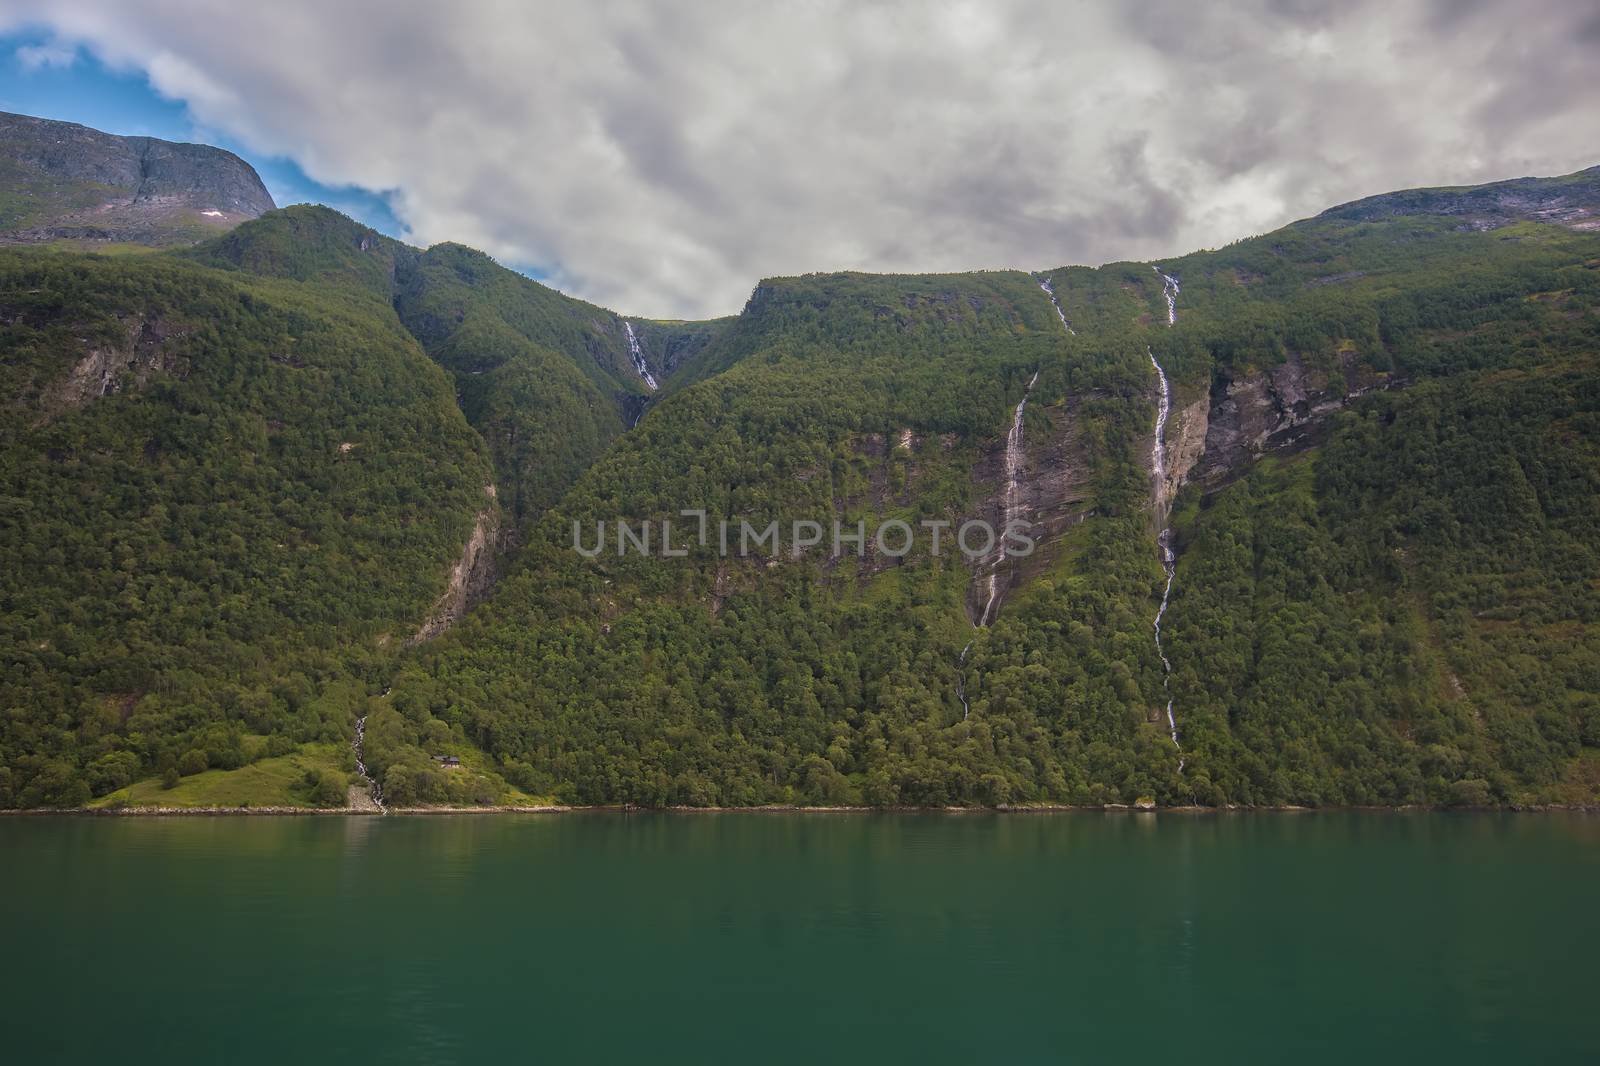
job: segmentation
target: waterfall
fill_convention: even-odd
[[[1179,284],[1177,280],[1161,271],[1158,265],[1152,267],[1163,280],[1163,292],[1168,308],[1168,321],[1169,327],[1176,323],[1176,299],[1180,292]]]
[[[364,759],[364,736],[366,715],[362,715],[356,719],[355,735],[352,742],[352,747],[355,754],[357,773],[369,782],[370,795],[373,801],[381,810],[383,806],[381,785],[369,775]]]
[[[640,345],[631,322],[624,320],[627,340],[630,355],[635,369],[650,390],[654,391],[658,388],[658,384],[648,368]]]
[[[1148,346],[1147,353],[1158,377],[1159,400],[1152,457],[1152,466],[1159,531],[1158,542],[1165,583],[1161,601],[1153,623],[1155,645],[1163,668],[1163,687],[1168,697],[1165,711],[1171,739],[1180,752],[1178,771],[1182,772],[1184,765],[1179,734],[1176,724],[1170,684],[1172,671],[1170,662],[1164,653],[1161,625],[1170,600],[1170,595],[1175,576],[1175,555],[1171,546],[1172,531],[1168,522],[1168,502],[1162,497],[1167,475],[1166,428],[1171,408],[1171,390],[1165,371]],[[1176,323],[1176,298],[1180,291],[1178,280],[1153,267],[1163,281],[1163,293],[1168,306],[1168,327]]]
[[[1152,452],[1152,471],[1156,486],[1158,517],[1165,528],[1167,509],[1161,495],[1167,476],[1165,434],[1170,412],[1170,386],[1163,369],[1148,346],[1147,354],[1158,376],[1159,396],[1155,436]]]
[[[1070,324],[1053,289],[1052,282],[1047,276],[1040,284],[1041,289],[1046,292],[1063,326],[1069,335],[1076,335],[1075,331]]]
[[[1023,457],[1023,420],[1029,393],[1037,381],[1039,374],[1037,369],[1025,388],[1023,396],[1015,410],[1012,425],[1007,437],[1005,456],[1006,485],[1002,506],[1002,524],[995,559],[988,578],[988,598],[978,625],[986,626],[992,623],[1001,595],[1001,570],[1008,556],[1005,533],[1016,516],[1020,492],[1020,473]]]
[[[1165,430],[1170,411],[1170,387],[1163,369],[1150,351],[1150,360],[1158,375],[1160,395],[1152,460],[1153,474],[1156,487],[1158,519],[1161,524],[1158,540],[1162,566],[1165,574],[1165,585],[1153,626],[1155,643],[1164,672],[1163,685],[1168,696],[1166,712],[1170,735],[1175,745],[1181,747],[1175,720],[1170,685],[1171,665],[1164,653],[1161,624],[1169,604],[1170,594],[1175,575],[1175,555],[1171,547],[1172,530],[1167,523],[1167,507],[1160,495],[1166,478]],[[1182,770],[1182,755],[1178,770]]]
[[[991,625],[997,613],[1002,592],[1001,571],[1008,556],[1005,539],[1005,531],[1016,517],[1020,492],[1020,474],[1023,457],[1023,420],[1028,399],[1041,371],[1036,369],[1025,388],[1023,396],[1016,408],[1007,438],[1005,457],[1006,486],[1002,504],[1003,520],[996,555],[988,576],[988,594],[984,609],[976,625],[981,628]],[[957,691],[963,708],[963,721],[967,720],[970,709],[964,686],[964,676],[962,669],[974,641],[969,641],[962,651],[958,661]],[[1046,277],[1039,284],[1048,297],[1068,335],[1076,335],[1056,296],[1050,279]]]

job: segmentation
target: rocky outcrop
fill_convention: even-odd
[[[1353,351],[1344,351],[1330,370],[1310,367],[1297,355],[1276,367],[1231,377],[1220,373],[1213,384],[1202,455],[1195,467],[1195,477],[1210,490],[1233,480],[1259,458],[1270,452],[1302,448],[1317,442],[1328,417],[1362,394],[1395,385],[1394,381],[1365,367]]]
[[[238,156],[215,147],[171,142],[148,137],[119,137],[76,124],[0,112],[0,156],[10,164],[6,184],[10,210],[0,215],[0,241],[31,242],[64,240],[113,241],[163,245],[191,243],[274,209],[273,200],[253,168]]]
[[[1059,556],[1062,534],[1084,520],[1093,509],[1090,467],[1077,413],[1084,397],[1075,394],[1060,403],[1033,403],[1023,438],[1023,453],[1011,506],[1013,517],[1028,523],[1028,534],[1036,543],[1031,555],[1009,558],[1000,572],[1001,596],[1047,569]],[[973,479],[985,488],[986,496],[973,514],[1001,530],[1005,522],[1007,478],[1004,439],[988,450],[973,470]],[[967,598],[968,613],[974,622],[981,618],[990,596],[988,560],[975,564]],[[1037,426],[1040,415],[1049,421],[1047,429]]]
[[[428,641],[449,629],[461,619],[472,606],[481,601],[493,585],[497,575],[497,554],[499,534],[499,511],[494,499],[496,492],[494,484],[484,489],[491,502],[476,517],[473,529],[464,547],[461,557],[451,571],[446,590],[415,635],[407,641],[408,647]]]
[[[172,342],[186,332],[163,318],[134,315],[124,318],[125,339],[113,344],[98,344],[87,347],[65,376],[45,389],[40,405],[47,420],[65,411],[81,407],[97,398],[141,386],[157,373],[183,372],[183,360],[175,354]]]
[[[697,359],[704,350],[723,333],[732,320],[722,319],[703,322],[676,322],[647,321],[637,324],[636,330],[649,355],[651,364],[664,376],[670,376]]]
[[[1164,479],[1156,488],[1158,514],[1167,514],[1179,490],[1204,455],[1209,427],[1211,397],[1201,396],[1191,403],[1174,411],[1166,429],[1167,461]]]

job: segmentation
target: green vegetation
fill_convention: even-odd
[[[207,752],[212,767],[234,768],[284,745],[349,737],[352,700],[379,682],[395,649],[431,605],[474,520],[489,474],[483,448],[454,405],[446,380],[401,328],[299,287],[230,277],[161,257],[114,259],[12,251],[0,253],[0,311],[5,358],[0,386],[13,403],[0,427],[0,548],[8,562],[0,582],[0,704],[7,709],[0,736],[0,797],[14,805],[75,804],[176,764],[192,748]],[[273,742],[253,752],[247,734],[270,734]]]
[[[366,715],[366,761],[392,803],[845,803],[1480,804],[1593,801],[1600,786],[1600,567],[1591,532],[1600,524],[1600,237],[1527,221],[1477,233],[1452,216],[1328,217],[1161,265],[1183,281],[1174,328],[1150,263],[1050,271],[1071,337],[1033,276],[1018,272],[893,277],[840,274],[763,281],[740,317],[706,324],[631,321],[664,387],[649,399],[629,357],[623,318],[547,289],[457,245],[413,250],[321,208],[290,208],[181,254],[110,259],[34,251],[1,254],[0,546],[13,561],[0,588],[0,803],[191,802],[218,795],[332,803],[347,765],[311,765]],[[832,557],[828,550],[722,558],[678,512],[704,507],[709,523],[949,521],[998,513],[1005,430],[1035,372],[1024,427],[1028,508],[1048,517],[1039,555],[1016,570],[995,624],[974,629],[980,574],[956,552]],[[1149,351],[1169,370],[1178,407],[1208,412],[1212,433],[1172,511],[1180,557],[1166,637],[1183,750],[1167,736],[1163,675],[1149,627],[1161,592],[1149,465],[1156,392]],[[439,640],[411,649],[405,642],[438,597],[492,479],[517,535],[495,594]],[[617,522],[675,522],[683,559],[574,552],[572,532]]]
[[[1600,747],[1600,694],[1595,685],[1600,657],[1600,557],[1592,535],[1600,515],[1600,384],[1592,358],[1561,367],[1454,379],[1379,398],[1342,420],[1316,460],[1261,473],[1225,491],[1195,524],[1172,624],[1196,789],[1206,802],[1401,803],[1486,803],[1551,800],[1584,748]]]
[[[269,214],[182,255],[221,268],[314,284],[320,291],[338,294],[402,324],[452,377],[462,411],[488,446],[501,498],[517,524],[541,513],[626,429],[648,391],[631,363],[623,321],[612,312],[565,296],[500,266],[482,252],[445,243],[423,251],[401,244],[323,207],[297,206]],[[647,349],[656,354],[659,375],[693,359],[717,331],[697,324],[639,324]]]
[[[1577,582],[1548,620],[1569,642],[1525,669],[1541,683],[1519,698],[1499,684],[1476,690],[1473,714],[1440,697],[1443,644],[1461,664],[1481,658],[1441,614],[1439,599],[1402,596],[1366,538],[1377,502],[1346,495],[1345,479],[1371,478],[1411,508],[1520,457],[1530,439],[1490,436],[1487,418],[1466,414],[1478,446],[1451,469],[1434,462],[1357,473],[1353,457],[1420,456],[1405,413],[1446,387],[1470,395],[1506,368],[1555,365],[1581,383],[1596,330],[1595,239],[1537,225],[1473,235],[1424,219],[1388,225],[1319,223],[1163,266],[1185,279],[1179,327],[1167,330],[1159,280],[1147,263],[1055,272],[1056,287],[1080,334],[1068,339],[1030,277],[1011,275],[922,278],[815,277],[765,282],[742,317],[701,359],[702,382],[684,387],[583,477],[541,527],[497,600],[398,679],[396,697],[420,701],[506,763],[528,764],[543,787],[573,801],[657,804],[1127,802],[1150,795],[1165,803],[1491,803],[1555,798],[1592,735],[1595,648],[1573,627],[1592,611],[1594,585],[1573,547],[1598,470],[1582,451],[1526,514],[1573,514],[1554,542],[1511,554],[1539,589]],[[571,527],[610,516],[661,521],[687,500],[720,517],[772,520],[973,514],[993,486],[971,476],[995,445],[1031,369],[1040,368],[1027,431],[1046,435],[1069,400],[1080,441],[1065,462],[1091,472],[1093,512],[1049,571],[1018,591],[990,630],[969,627],[966,570],[918,556],[891,570],[808,560],[574,558]],[[1355,413],[1333,418],[1331,456],[1263,466],[1207,499],[1196,488],[1178,502],[1184,554],[1169,631],[1187,766],[1164,733],[1162,680],[1149,629],[1161,582],[1148,511],[1153,382],[1143,347],[1156,348],[1186,403],[1224,382],[1296,359],[1365,388],[1440,376],[1441,383],[1355,402]],[[1418,583],[1438,583],[1454,556],[1417,546]],[[1528,404],[1528,435],[1569,405],[1554,394]],[[909,451],[865,446],[909,429],[921,443]],[[962,719],[956,663],[971,639],[962,679],[972,712]],[[1458,506],[1483,522],[1493,513],[1475,500]],[[1346,444],[1359,424],[1376,437]]]
[[[23,230],[57,216],[94,207],[115,194],[116,190],[106,185],[87,182],[65,183],[51,176],[26,167],[9,158],[0,158],[0,231]]]
[[[346,803],[346,788],[353,762],[348,744],[312,743],[292,754],[267,758],[234,770],[209,769],[184,777],[169,790],[157,779],[143,780],[100,797],[89,804],[92,808],[135,807],[343,807]]]

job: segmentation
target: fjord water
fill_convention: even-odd
[[[1571,815],[1318,814],[1294,815],[619,815],[409,817],[13,818],[1,820],[6,1055],[10,1061],[228,1062],[719,1061],[1129,1062],[1592,1061],[1600,1049],[1592,1006],[1600,933],[1593,900],[1600,869],[1600,818]]]

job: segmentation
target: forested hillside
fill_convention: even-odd
[[[1163,263],[921,276],[824,274],[762,280],[739,317],[698,324],[634,320],[559,294],[462,246],[407,247],[320,207],[273,211],[193,250],[122,260],[25,250],[0,255],[0,343],[6,381],[0,523],[10,560],[0,606],[5,708],[0,804],[73,806],[137,782],[345,744],[364,719],[366,763],[391,803],[500,801],[516,792],[588,804],[1500,804],[1600,799],[1600,561],[1592,544],[1600,498],[1600,237],[1588,231],[1593,181],[1560,179],[1491,195],[1452,189],[1397,196]],[[926,523],[1028,521],[1038,547],[1023,557],[932,549]],[[681,558],[630,550],[617,533],[671,522]],[[1159,651],[1152,626],[1168,582],[1158,541],[1169,525],[1175,566]],[[871,537],[886,519],[920,532],[903,557]],[[465,756],[472,773],[450,778],[427,757],[444,750]],[[739,544],[738,523],[781,529],[780,543]],[[832,544],[833,524],[868,530],[861,552]],[[797,552],[789,536],[798,520],[822,532]],[[1160,436],[1161,373],[1172,386]]]
[[[680,365],[688,363],[714,332],[714,325],[695,329],[669,323],[634,324],[644,364],[635,365],[624,320],[610,311],[572,299],[500,266],[481,252],[444,243],[424,251],[393,240],[323,207],[301,206],[278,211],[183,254],[213,266],[309,283],[359,300],[369,298],[384,305],[453,378],[462,411],[489,446],[503,499],[517,523],[546,509],[643,411],[653,390],[644,375],[665,378]]]
[[[1046,296],[1027,275],[897,278],[826,276],[766,282],[700,367],[706,379],[680,392],[590,471],[546,521],[515,579],[459,635],[428,651],[396,684],[396,706],[449,718],[535,787],[584,802],[697,803],[1103,803],[1486,803],[1593,799],[1596,777],[1595,557],[1585,538],[1600,478],[1592,431],[1600,240],[1559,227],[1522,223],[1485,233],[1461,230],[1451,219],[1405,218],[1375,225],[1326,219],[1160,266],[1182,284],[1169,328],[1161,274],[1142,263],[1048,273],[1074,335],[1064,330]],[[659,522],[684,505],[751,522],[993,514],[1005,426],[1033,371],[1040,373],[1024,416],[1023,502],[1048,534],[1039,558],[1018,564],[996,622],[974,629],[974,587],[984,568],[955,558],[719,557],[692,544],[686,560],[575,554],[572,520],[588,533],[604,518]],[[1151,507],[1156,382],[1147,346],[1172,376],[1177,577],[1166,628],[1179,747],[1168,734],[1162,673],[1150,627],[1163,584]]]
[[[227,275],[163,258],[116,259],[0,251],[0,330],[7,401],[0,436],[0,538],[7,563],[0,595],[4,721],[0,792],[9,805],[74,804],[176,765],[180,759],[228,768],[308,742],[346,739],[368,689],[381,686],[388,648],[404,640],[436,597],[492,478],[484,449],[455,406],[447,380],[399,326],[300,288]]]

